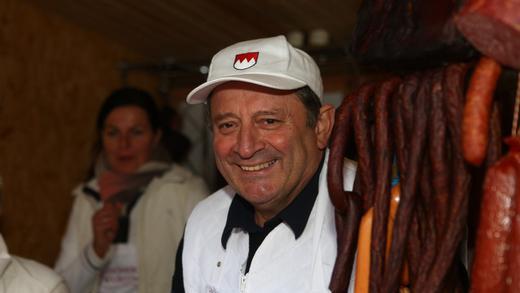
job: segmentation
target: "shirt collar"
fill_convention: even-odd
[[[297,197],[284,209],[277,215],[265,223],[265,226],[276,225],[281,222],[285,222],[290,227],[294,234],[296,239],[300,237],[304,230],[318,194],[319,188],[319,177],[323,164],[323,159],[319,167],[311,179]],[[227,242],[234,228],[238,228],[243,230],[248,233],[252,233],[262,229],[256,223],[254,217],[254,207],[239,194],[237,192],[232,201],[228,213],[226,224],[223,231],[221,239],[222,247],[226,248]]]

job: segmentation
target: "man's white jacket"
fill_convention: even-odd
[[[220,242],[230,205],[236,192],[229,186],[218,191],[197,205],[187,222],[184,239],[184,247],[182,259],[185,291],[191,293],[208,292],[217,293],[252,292],[329,292],[328,288],[337,253],[336,234],[334,215],[334,209],[329,197],[326,179],[327,163],[326,158],[319,179],[319,192],[303,233],[297,240],[291,229],[284,223],[280,224],[268,235],[255,253],[248,274],[243,274],[248,254],[248,234],[238,228],[233,229],[225,250]],[[354,162],[347,160],[344,169],[344,190],[352,190],[356,167]]]

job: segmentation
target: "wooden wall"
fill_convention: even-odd
[[[34,259],[52,266],[59,250],[61,239],[72,202],[71,191],[82,179],[89,163],[95,116],[101,100],[113,89],[121,85],[117,64],[122,60],[141,61],[137,54],[92,32],[86,31],[53,14],[20,0],[0,0],[0,175],[3,179],[2,222],[1,230],[11,253]],[[156,85],[150,77],[131,74],[129,84],[152,90]]]

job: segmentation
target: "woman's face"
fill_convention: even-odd
[[[102,140],[103,150],[108,164],[113,171],[126,174],[133,173],[143,165],[150,160],[152,150],[159,140],[160,133],[153,130],[146,111],[137,106],[128,105],[116,108],[107,116],[102,132]]]

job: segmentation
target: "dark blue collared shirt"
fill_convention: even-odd
[[[304,230],[318,194],[319,186],[319,177],[323,162],[305,187],[293,201],[277,215],[271,219],[265,222],[263,228],[256,224],[254,207],[241,196],[237,193],[231,203],[228,214],[226,224],[223,231],[221,241],[222,245],[225,249],[232,230],[236,228],[244,231],[249,234],[249,250],[246,268],[247,273],[255,253],[269,233],[277,227],[281,222],[285,223],[290,227],[294,234],[296,240],[300,237]]]

